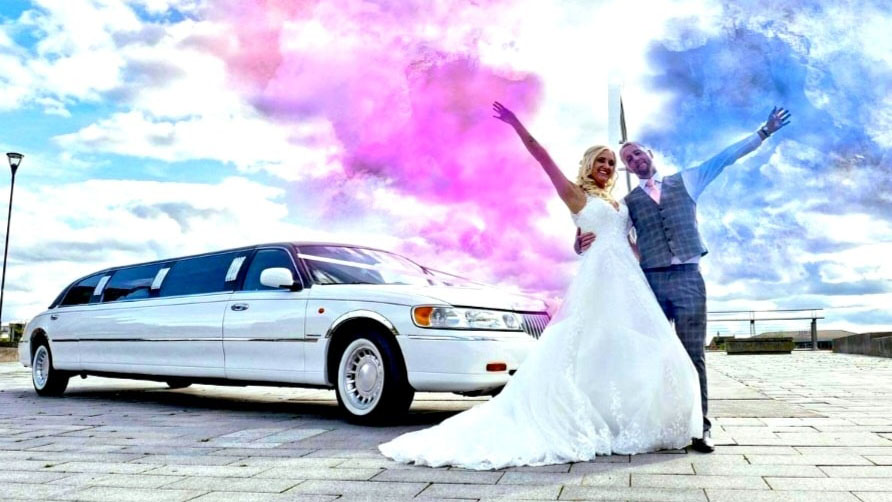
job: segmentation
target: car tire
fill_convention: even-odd
[[[395,344],[379,333],[371,332],[350,336],[343,351],[339,354],[336,387],[337,400],[340,407],[350,420],[358,423],[371,424],[388,422],[403,416],[408,410],[414,397],[414,391],[409,384],[402,358]]]
[[[52,356],[49,344],[46,340],[40,340],[32,356],[31,366],[32,372],[32,383],[37,394],[41,396],[61,396],[67,388],[71,374],[63,371],[57,370],[53,367]]]

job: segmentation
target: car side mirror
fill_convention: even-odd
[[[260,283],[265,286],[278,289],[288,289],[294,291],[299,291],[301,287],[300,283],[295,283],[292,273],[288,268],[280,267],[271,267],[263,270],[260,275]]]

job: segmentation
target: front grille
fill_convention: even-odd
[[[535,339],[539,339],[539,338],[550,320],[549,314],[541,313],[543,314],[523,314],[523,331]]]

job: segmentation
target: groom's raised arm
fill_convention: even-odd
[[[699,166],[681,171],[681,175],[686,189],[693,199],[697,200],[704,189],[710,183],[722,172],[724,168],[758,148],[765,139],[782,127],[789,123],[790,113],[782,108],[775,108],[764,125],[755,133],[732,145]]]

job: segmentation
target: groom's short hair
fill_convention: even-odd
[[[622,154],[622,152],[626,147],[631,146],[635,146],[640,149],[646,152],[650,153],[646,147],[640,143],[635,141],[627,141],[623,143],[619,150],[620,155],[620,159],[625,163],[625,158]]]

